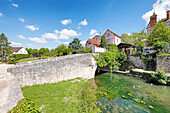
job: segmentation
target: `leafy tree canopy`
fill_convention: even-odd
[[[154,26],[154,30],[150,33],[147,41],[148,44],[153,44],[159,42],[157,41],[164,42],[170,43],[170,28],[169,28],[164,24],[166,23],[158,23],[160,24],[155,24]]]
[[[81,45],[83,44],[80,44],[80,41],[82,41],[77,38],[74,38],[72,42],[70,42],[68,47],[74,50],[83,50],[85,48]]]
[[[134,42],[133,37],[133,36],[126,33],[123,33],[121,36],[121,41],[124,43],[133,44],[133,40]]]

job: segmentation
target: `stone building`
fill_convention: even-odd
[[[154,12],[152,16],[151,15],[150,20],[149,25],[148,23],[146,30],[147,28],[147,33],[149,34],[153,31],[154,27],[153,28],[154,24],[159,23],[158,21],[157,23],[157,16],[155,12]],[[165,23],[167,27],[170,27],[170,10],[167,10],[166,15],[167,13],[167,17],[163,20],[163,23]]]

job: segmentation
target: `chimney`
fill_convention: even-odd
[[[102,36],[101,33],[100,31],[100,36]]]
[[[152,26],[157,23],[157,14],[156,16],[155,11],[152,16],[150,18],[150,26]]]
[[[167,12],[167,20],[170,19],[170,10],[167,10],[166,14]]]

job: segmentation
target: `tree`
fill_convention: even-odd
[[[164,24],[166,23],[158,23],[160,24],[155,24],[154,26],[154,30],[150,33],[147,41],[148,44],[153,44],[159,42],[157,41],[164,42],[170,43],[170,28],[169,28]]]
[[[33,49],[32,52],[32,54],[38,54],[39,53],[38,49]]]
[[[58,55],[58,51],[54,49],[51,49],[49,53],[50,56],[57,56]]]
[[[121,41],[124,43],[133,44],[134,40],[133,36],[126,33],[123,33],[121,36]]]
[[[40,56],[41,55],[45,55],[47,53],[47,49],[43,48],[40,48],[39,51]]]
[[[63,50],[63,55],[69,55],[72,51],[72,49],[70,48],[66,48],[64,49]]]
[[[106,42],[104,34],[101,38],[101,44],[100,42],[101,47],[105,48],[106,46]]]
[[[10,52],[11,48],[11,47],[8,45],[12,43],[8,42],[8,38],[6,37],[4,33],[3,32],[0,36],[0,54],[2,54],[2,60],[4,61],[8,60],[6,58],[10,53],[11,55],[11,50]]]
[[[133,41],[133,45],[136,45],[137,46],[137,50],[142,52],[143,51],[143,47],[146,45],[146,41],[148,37],[147,33],[146,32],[144,28],[141,32],[137,33],[132,33]]]
[[[153,49],[158,53],[162,51],[162,49],[165,53],[167,51],[168,47],[168,43],[166,42],[158,42],[153,45]]]
[[[83,50],[85,48],[81,45],[83,44],[80,44],[80,41],[82,41],[77,38],[74,38],[72,42],[70,42],[68,47],[74,50]]]
[[[29,53],[27,54],[32,54],[32,48],[26,48],[26,51]]]
[[[68,47],[66,46],[62,44],[63,45],[61,45],[54,49],[58,51],[58,55],[61,56],[63,55],[63,50]]]

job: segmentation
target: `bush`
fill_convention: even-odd
[[[66,48],[64,49],[63,50],[63,55],[67,55],[71,54],[73,50],[70,48]]]
[[[15,58],[8,58],[7,63],[10,64],[16,64],[17,63]]]
[[[164,53],[167,52],[168,47],[168,43],[166,42],[158,42],[154,44],[153,48],[157,53],[162,52],[162,49]]]
[[[73,49],[72,54],[78,54],[84,52],[81,50],[74,50]]]
[[[130,65],[127,61],[123,61],[125,62],[121,63],[121,67],[120,65],[119,70],[123,71],[127,71],[130,70]]]
[[[84,53],[92,53],[92,48],[87,47],[84,49]]]
[[[24,58],[28,58],[30,56],[27,54],[14,54],[12,55],[14,59],[15,58],[17,60],[23,59]]]
[[[34,104],[30,99],[23,98],[25,99],[23,99],[18,103],[16,107],[15,107],[9,112],[12,113],[41,113],[41,111],[35,106],[35,102]]]

